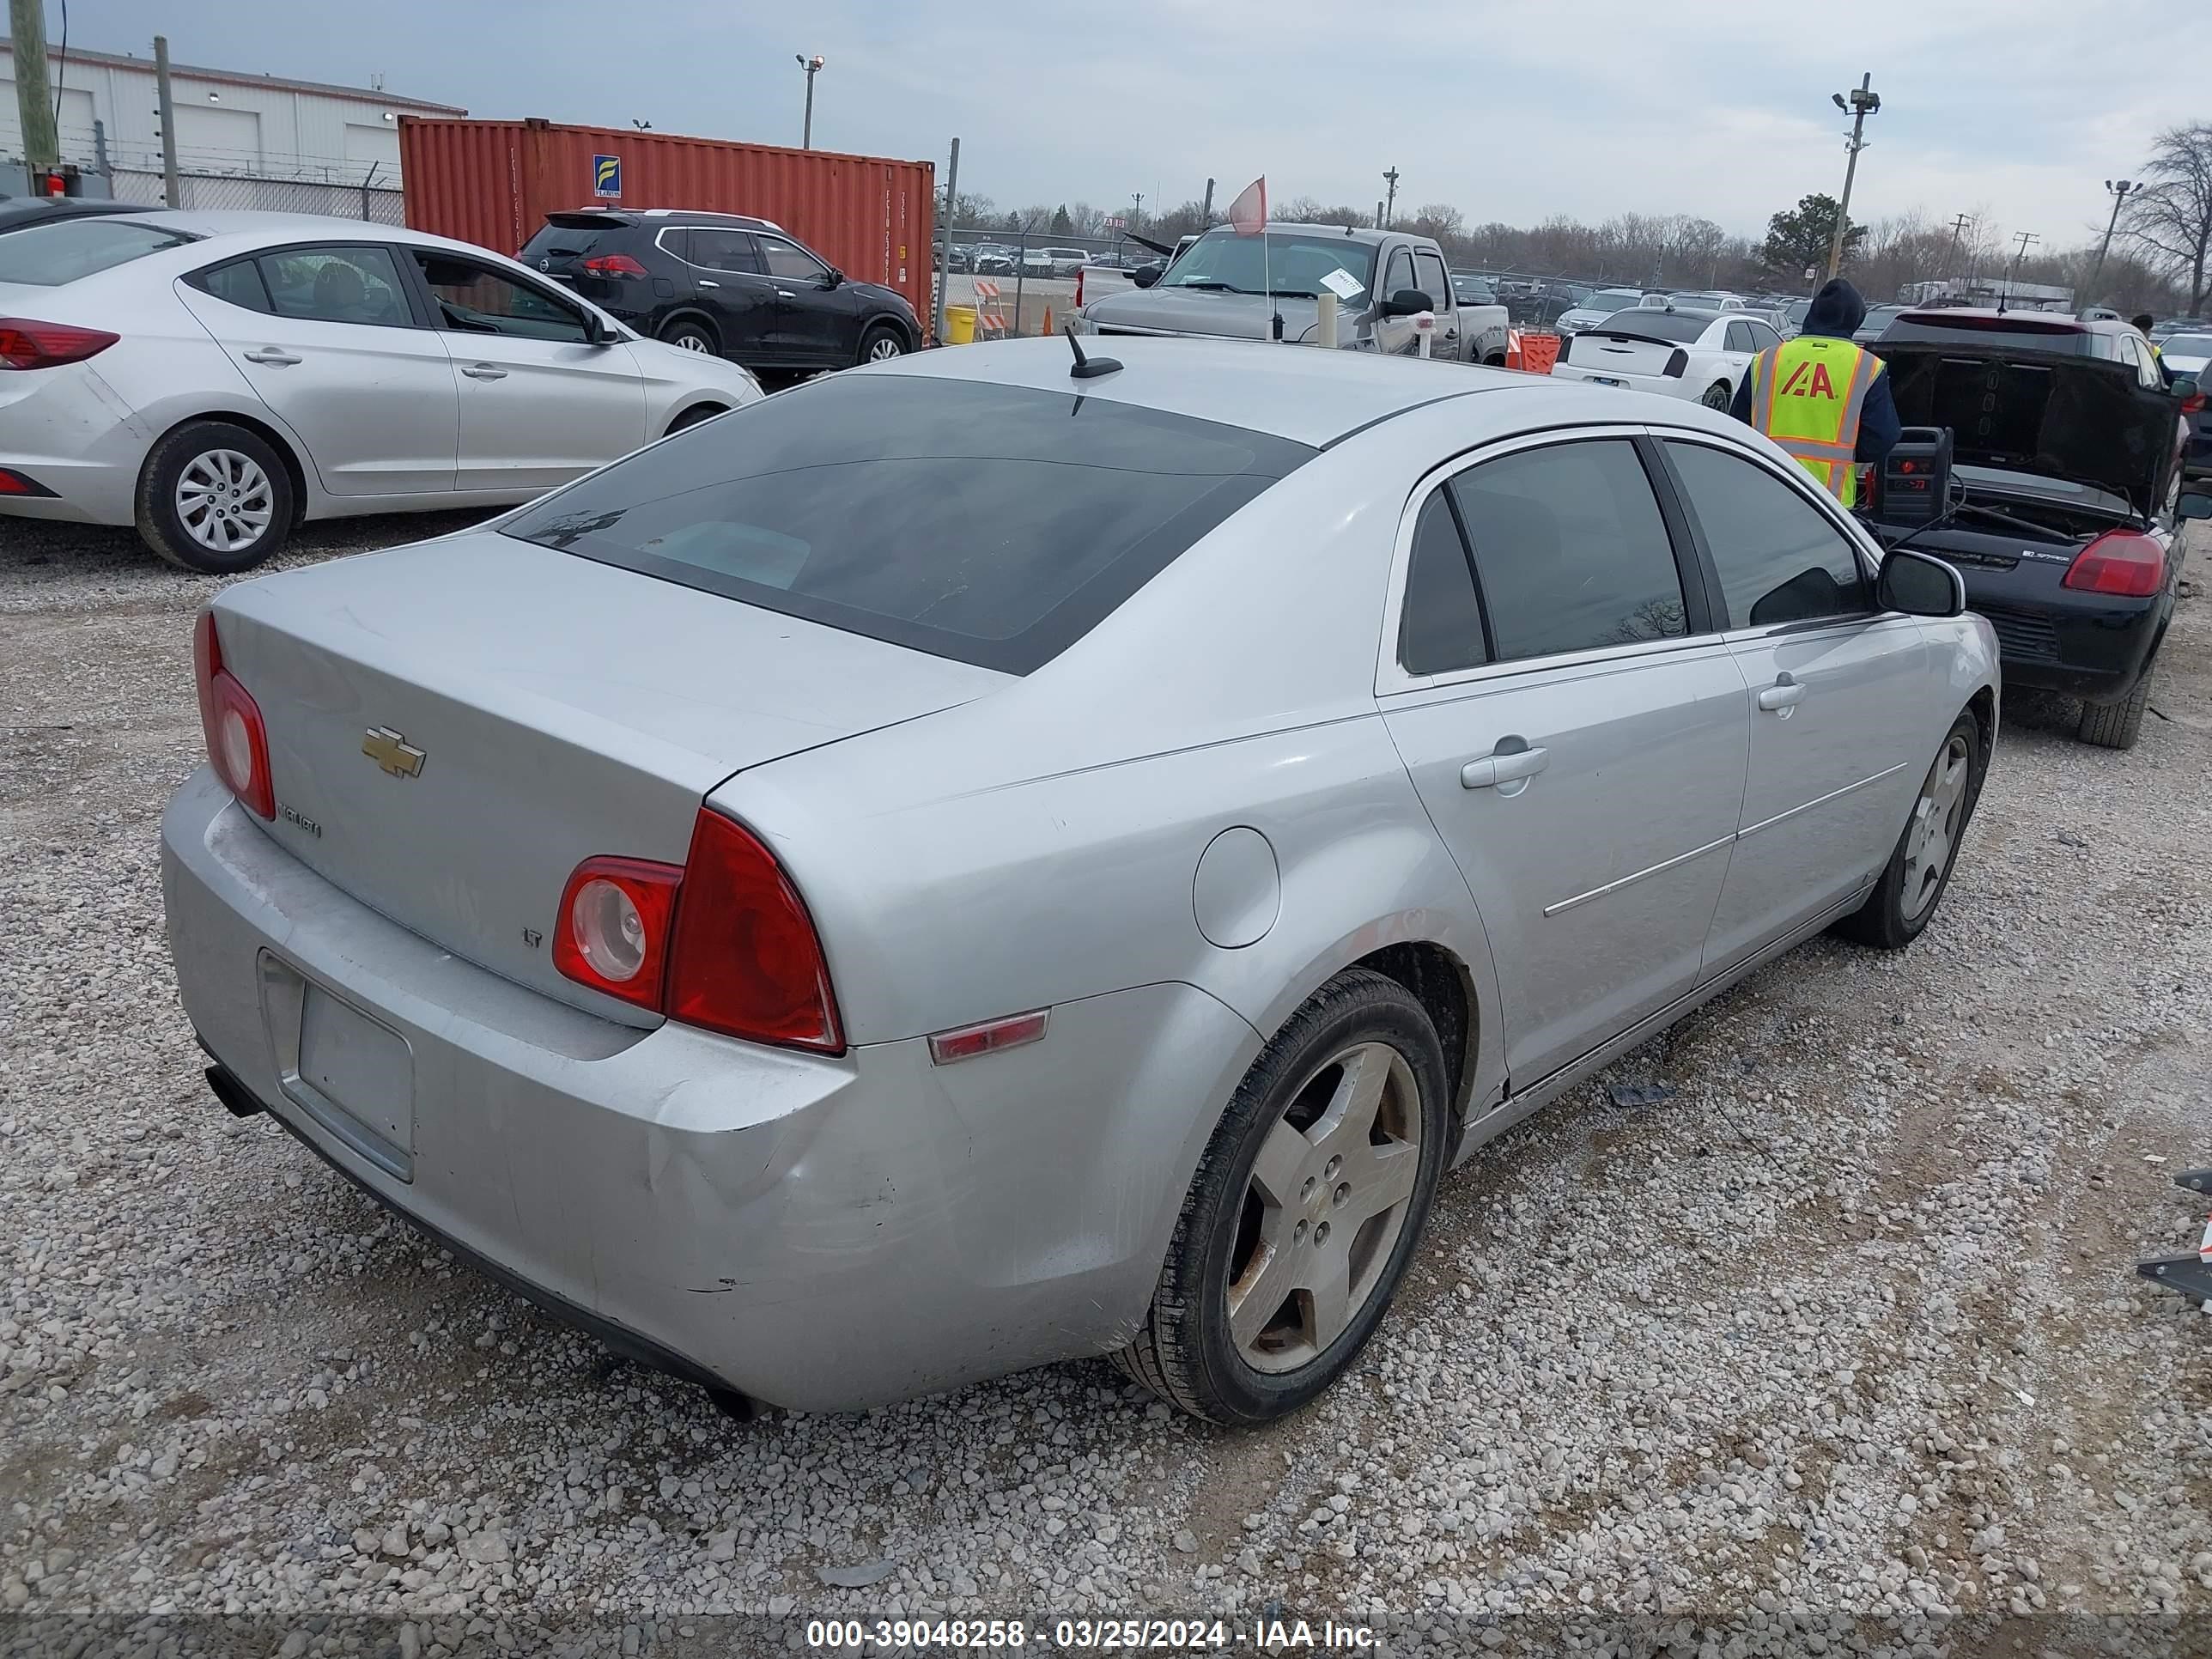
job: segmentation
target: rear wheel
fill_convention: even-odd
[[[2076,729],[2079,739],[2093,745],[2123,750],[2130,750],[2138,743],[2143,715],[2147,709],[2156,660],[2155,649],[2133,689],[2125,699],[2108,705],[2085,704]]]
[[[166,434],[152,449],[141,472],[135,501],[135,522],[142,538],[156,554],[173,565],[208,574],[233,574],[259,565],[285,544],[293,526],[295,501],[290,473],[275,449],[257,433],[226,421],[194,421]]]
[[[1449,1083],[1438,1036],[1419,1002],[1398,982],[1364,969],[1334,979],[1289,1021],[1254,1063],[1208,1145],[1187,1197],[1142,1332],[1114,1358],[1126,1373],[1186,1412],[1225,1425],[1263,1423],[1301,1407],[1328,1388],[1353,1361],[1379,1324],[1416,1245],[1448,1150]]]
[[[888,361],[905,353],[906,344],[903,337],[897,329],[889,324],[879,324],[871,327],[864,335],[860,346],[859,361],[863,363]]]
[[[1726,381],[1719,380],[1709,386],[1699,399],[1705,407],[1723,412],[1727,412],[1732,400],[1732,390]]]
[[[663,327],[660,337],[664,342],[684,350],[706,355],[719,355],[719,341],[712,326],[701,319],[691,317],[679,317]]]
[[[1980,726],[1970,713],[1962,713],[1954,721],[1926,775],[1889,863],[1862,908],[1837,923],[1833,931],[1858,943],[1881,949],[1900,949],[1917,937],[1932,918],[1946,888],[1978,797],[1984,766]]]

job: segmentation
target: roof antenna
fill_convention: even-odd
[[[1071,322],[1064,325],[1063,331],[1074,357],[1074,365],[1071,371],[1071,377],[1080,380],[1091,379],[1121,371],[1123,366],[1118,360],[1105,357],[1091,358],[1085,356]]]

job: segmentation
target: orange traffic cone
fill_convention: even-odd
[[[1524,367],[1524,357],[1522,335],[1518,329],[1509,328],[1504,364],[1507,368],[1518,370]]]
[[[1049,337],[1054,333],[1053,313],[1048,304],[1044,310],[1041,337]]]

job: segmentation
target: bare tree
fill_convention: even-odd
[[[2212,124],[2200,123],[2166,130],[2159,136],[2144,170],[2151,183],[2128,200],[2121,222],[2130,245],[2187,282],[2189,312],[2196,314],[2205,299],[2208,254],[2212,254]]]

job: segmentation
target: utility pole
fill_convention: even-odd
[[[165,203],[173,210],[182,205],[167,42],[165,36],[156,35],[154,41],[157,96],[157,111],[162,145]]]
[[[1391,214],[1395,212],[1395,191],[1401,176],[1398,169],[1394,166],[1382,173],[1388,190],[1383,214],[1377,226],[1378,229],[1387,228]]]
[[[805,95],[802,149],[811,149],[811,114],[814,99],[815,76],[824,67],[826,60],[820,55],[810,56],[801,53],[794,56],[805,75]]]
[[[941,345],[945,340],[945,318],[950,270],[950,246],[954,228],[960,141],[957,136],[951,139],[945,188],[945,232],[939,248],[938,270],[932,338]]]
[[[1143,192],[1133,192],[1133,206],[1132,228],[1139,228],[1142,222],[1141,206]]]
[[[24,160],[30,172],[38,175],[57,166],[60,160],[52,95],[49,81],[42,0],[9,0],[14,68]]]
[[[1946,258],[1943,274],[1947,280],[1956,279],[1956,259],[1960,240],[1966,228],[1973,222],[1972,217],[1962,211],[1954,216],[1952,225],[1952,237]]]
[[[1863,76],[1861,86],[1850,93],[1848,104],[1843,94],[1832,94],[1832,100],[1839,110],[1845,110],[1853,114],[1852,131],[1847,144],[1848,155],[1846,178],[1832,238],[1826,275],[1832,280],[1838,272],[1849,219],[1848,213],[1855,178],[1856,165],[1859,151],[1866,146],[1863,133],[1864,118],[1881,110],[1881,98],[1870,90],[1871,72]]]
[[[1202,204],[1200,231],[1210,226],[1212,205],[1215,187],[1215,179],[1209,177],[1206,181]]]
[[[2000,296],[2000,308],[2012,295],[2012,289],[2017,286],[2019,269],[2031,244],[2041,240],[2039,234],[2022,231],[2015,234],[2016,248],[2009,275],[2005,284],[2005,290]]]
[[[2108,252],[2116,230],[2117,220],[2129,195],[2144,186],[2124,179],[2118,181],[2105,180],[2105,187],[2113,198],[2112,212],[2085,294],[2081,298],[2084,303],[2094,301],[2100,292],[2099,283]]]

